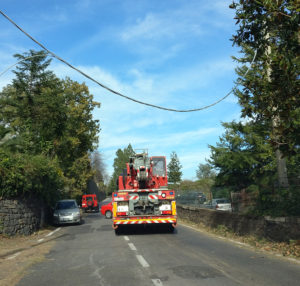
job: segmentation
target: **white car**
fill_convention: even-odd
[[[232,211],[231,203],[230,200],[229,200],[225,198],[216,198],[218,199],[213,199],[212,202],[212,208],[217,210],[224,211]]]

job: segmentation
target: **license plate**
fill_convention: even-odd
[[[169,205],[162,205],[158,208],[162,211],[166,211],[171,210],[171,206]]]
[[[117,209],[118,212],[127,212],[128,210],[128,206],[118,206]]]

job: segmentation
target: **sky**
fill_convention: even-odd
[[[234,11],[228,8],[231,0],[93,0],[0,0],[0,9],[16,22],[20,26],[51,51],[107,86],[130,97],[149,103],[175,109],[193,109],[212,104],[228,93],[235,85],[237,63],[230,57],[239,55],[237,48],[232,46],[231,37],[238,28],[235,24]],[[217,105],[199,112],[177,113],[155,109],[126,100],[111,93],[85,78],[54,58],[50,67],[59,78],[69,77],[81,83],[85,82],[96,101],[101,103],[101,107],[93,112],[94,119],[100,119],[99,148],[109,176],[113,171],[113,161],[117,150],[127,147],[129,143],[136,149],[148,149],[149,155],[164,155],[169,160],[171,152],[175,151],[182,165],[183,179],[195,180],[198,164],[205,164],[210,155],[209,145],[215,146],[224,132],[221,123],[240,119],[240,109],[235,96],[231,95]],[[0,73],[16,62],[13,54],[24,53],[30,49],[41,50],[38,46],[0,15]],[[10,70],[0,77],[0,89],[11,82],[13,74]]]

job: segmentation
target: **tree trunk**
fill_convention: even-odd
[[[281,151],[278,148],[275,152],[276,156],[277,170],[278,176],[278,180],[279,188],[288,188],[289,186],[289,184],[287,174],[286,160],[285,159],[282,155]]]

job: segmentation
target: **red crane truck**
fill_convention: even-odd
[[[140,224],[151,224],[164,225],[172,232],[177,224],[177,219],[175,195],[175,191],[168,189],[167,171],[166,164],[166,158],[163,156],[156,156],[148,157],[148,152],[144,150],[140,153],[136,153],[130,158],[130,162],[126,164],[126,169],[118,179],[118,190],[112,194],[113,226],[117,235],[121,227]]]

